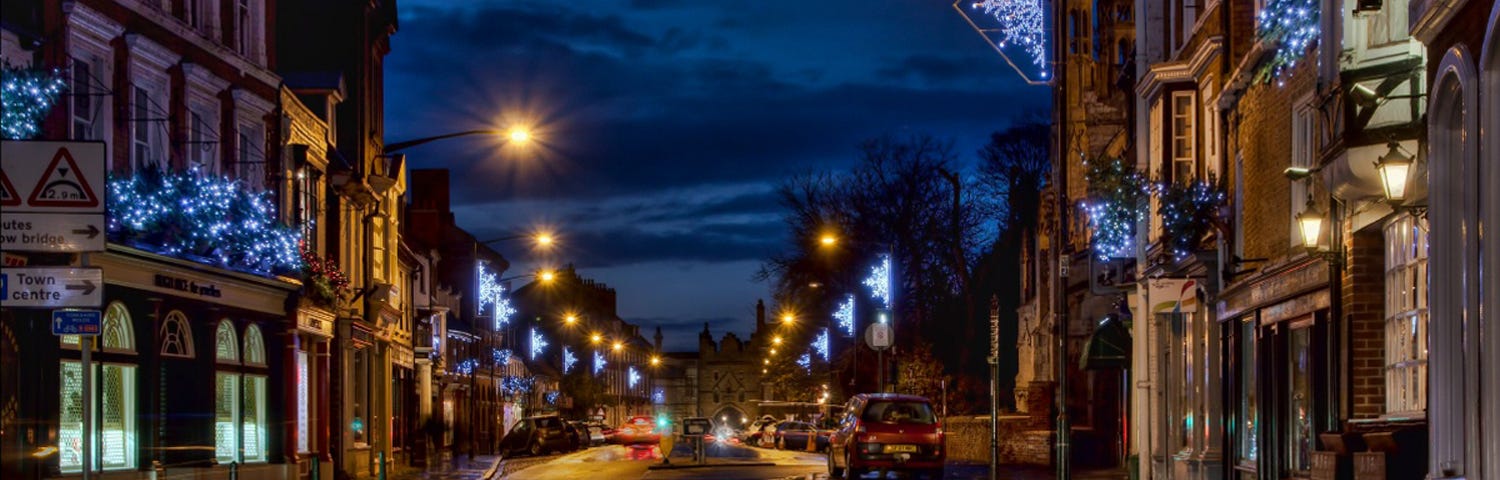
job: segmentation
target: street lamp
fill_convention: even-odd
[[[576,323],[578,319],[577,315],[569,314],[564,317],[564,322],[569,325],[572,325]]]
[[[1399,143],[1393,139],[1388,142],[1389,151],[1375,162],[1375,166],[1379,173],[1386,199],[1394,203],[1398,203],[1405,199],[1409,176],[1413,162],[1413,158],[1401,153]]]
[[[408,148],[440,140],[462,136],[479,135],[490,135],[494,136],[503,135],[512,143],[525,144],[530,143],[533,139],[529,130],[521,126],[515,126],[506,131],[494,129],[479,129],[450,133],[391,143],[387,143],[384,147],[384,154],[390,154]]]
[[[1327,250],[1320,247],[1320,237],[1323,231],[1324,215],[1317,207],[1310,194],[1303,212],[1298,214],[1296,218],[1301,234],[1302,245],[1309,255],[1322,259],[1333,265],[1342,265],[1343,258],[1341,246],[1332,243]]]
[[[778,335],[778,336],[773,337],[773,343],[776,345],[780,345],[783,341],[782,337]]]

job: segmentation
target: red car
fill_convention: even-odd
[[[871,470],[893,470],[925,473],[928,478],[941,479],[946,455],[944,431],[928,399],[918,396],[898,394],[880,393],[855,395],[847,404],[843,419],[829,440],[828,467],[831,478],[843,477],[846,470],[849,478],[856,478]]]
[[[612,442],[624,445],[641,444],[655,444],[660,442],[660,434],[655,431],[655,426],[651,418],[644,416],[635,416],[626,421],[620,428],[616,429],[612,438]]]

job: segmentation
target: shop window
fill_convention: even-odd
[[[296,451],[300,453],[309,452],[310,416],[310,401],[308,352],[304,350],[298,350],[295,354],[296,384],[296,432],[297,436]]]
[[[235,366],[242,365],[264,367],[264,348],[261,335],[256,325],[246,327],[243,357],[232,322],[223,319],[216,332],[216,359],[221,369],[215,373],[215,457],[220,463],[265,461],[266,457],[266,377],[263,371],[249,371]]]
[[[1311,346],[1311,328],[1293,328],[1289,335],[1287,353],[1289,374],[1286,380],[1286,402],[1287,408],[1285,422],[1287,433],[1286,452],[1284,470],[1288,475],[1303,474],[1311,470],[1311,453],[1316,449],[1315,422],[1313,407],[1313,380],[1314,370]]]
[[[1428,294],[1428,242],[1425,221],[1403,214],[1385,226],[1384,238],[1386,243],[1385,266],[1386,299],[1385,304],[1385,362],[1386,410],[1389,414],[1424,415],[1426,410],[1427,378]]]
[[[1258,425],[1259,427],[1257,382],[1258,382],[1256,327],[1253,317],[1241,323],[1239,337],[1239,405],[1238,446],[1241,463],[1254,465],[1259,459]]]
[[[104,470],[128,470],[136,467],[136,386],[135,381],[136,365],[113,360],[126,357],[112,355],[93,365],[92,377],[94,398],[86,402],[82,394],[83,369],[80,362],[72,358],[64,358],[60,364],[59,386],[58,467],[64,473],[78,472],[82,470],[83,425],[82,420],[85,404],[94,413],[96,434],[93,443],[97,468]],[[122,304],[112,303],[103,316],[103,333],[99,340],[104,353],[134,355],[135,348],[130,328],[132,324],[128,313]]]
[[[179,311],[172,311],[167,316],[161,327],[160,335],[162,340],[160,355],[164,357],[195,358],[191,329],[183,313]]]

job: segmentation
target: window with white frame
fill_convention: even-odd
[[[1384,231],[1385,251],[1385,363],[1386,411],[1391,414],[1421,414],[1426,411],[1428,312],[1428,239],[1425,221],[1404,213],[1386,225]]]
[[[1171,96],[1170,122],[1171,126],[1171,167],[1172,181],[1178,183],[1187,183],[1196,179],[1196,128],[1195,115],[1196,111],[1195,92],[1191,90],[1173,92]]]
[[[238,149],[236,174],[239,179],[245,182],[247,186],[256,191],[263,190],[266,184],[264,144],[264,136],[262,127],[254,124],[244,124],[239,127],[237,143]]]
[[[131,104],[131,117],[129,121],[131,132],[131,162],[134,169],[164,168],[165,163],[165,150],[163,146],[166,130],[167,114],[161,103],[164,99],[160,89],[149,83],[140,82],[132,87]]]
[[[91,400],[83,398],[82,389],[83,369],[81,363],[70,355],[60,361],[59,393],[58,468],[65,473],[82,471],[83,426],[82,421],[84,408],[89,408],[95,419],[93,444],[96,468],[104,470],[128,470],[136,467],[136,366],[132,361],[136,352],[130,317],[123,304],[114,302],[105,310],[99,343],[102,354],[95,357],[91,374],[94,387]],[[79,338],[63,339],[64,344],[79,345]]]
[[[1290,167],[1308,169],[1314,168],[1318,149],[1315,123],[1316,119],[1312,96],[1308,96],[1297,102],[1292,115],[1292,138]],[[1300,232],[1300,227],[1296,222],[1296,216],[1304,211],[1310,194],[1309,185],[1303,181],[1293,181],[1290,190],[1290,206],[1291,218],[1289,241],[1292,246],[1300,246],[1303,242]]]
[[[252,325],[246,327],[243,346],[239,341],[233,323],[227,319],[220,321],[215,333],[215,361],[219,369],[215,374],[215,457],[220,463],[265,461],[266,457],[266,395],[265,354],[263,340],[258,328]]]
[[[71,61],[69,76],[69,90],[67,94],[70,100],[70,137],[75,140],[103,140],[103,124],[101,117],[104,111],[107,89],[98,78],[103,72],[100,61],[95,58],[81,58],[73,57]]]
[[[215,116],[209,113],[209,109],[199,108],[188,111],[189,131],[189,136],[186,148],[189,165],[197,168],[204,174],[218,174],[216,155],[218,139],[214,124]]]
[[[372,220],[372,233],[370,244],[372,250],[371,273],[373,280],[384,282],[388,277],[387,272],[387,230],[389,221],[383,216],[375,216]]]
[[[1409,31],[1407,2],[1403,0],[1385,0],[1385,5],[1375,11],[1361,12],[1362,22],[1366,30],[1364,47],[1372,49],[1406,42],[1410,37]]]
[[[308,165],[303,165],[296,172],[294,176],[294,208],[296,225],[302,233],[302,237],[309,251],[321,252],[316,227],[319,222],[322,202],[320,189],[322,173]]]
[[[1203,81],[1200,91],[1201,107],[1201,125],[1205,175],[1201,175],[1206,179],[1211,174],[1215,174],[1219,165],[1218,158],[1217,132],[1218,122],[1217,108],[1213,100],[1215,96],[1213,77],[1209,77]]]

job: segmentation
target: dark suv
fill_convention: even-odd
[[[847,404],[842,421],[829,440],[828,466],[830,477],[837,478],[848,472],[848,478],[856,478],[869,471],[879,470],[909,471],[926,473],[929,478],[942,479],[945,456],[945,435],[928,399],[919,396],[882,393],[855,395]]]
[[[569,450],[573,442],[562,419],[556,415],[525,418],[518,421],[512,429],[501,441],[499,449],[502,456],[508,456],[516,452],[525,452],[535,456],[552,451],[565,451]]]

